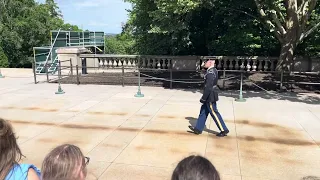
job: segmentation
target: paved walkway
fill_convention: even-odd
[[[90,159],[88,179],[163,179],[169,179],[173,169],[181,159],[191,154],[199,154],[205,156],[212,161],[222,176],[222,180],[252,180],[281,179],[296,180],[311,176],[320,176],[320,95],[287,95],[279,98],[271,94],[261,93],[247,93],[247,102],[240,103],[234,101],[235,92],[225,92],[221,97],[218,107],[230,130],[230,136],[223,138],[218,138],[213,133],[218,130],[210,117],[207,122],[205,133],[197,136],[187,132],[189,124],[195,124],[199,111],[201,93],[188,90],[173,90],[150,87],[142,87],[145,98],[134,98],[137,87],[106,86],[98,85],[63,85],[64,95],[54,95],[58,85],[42,83],[34,85],[31,70],[13,70],[3,69],[2,73],[8,77],[0,80],[0,116],[11,121],[19,137],[18,141],[26,158],[24,162],[33,163],[40,168],[44,156],[54,147],[63,143],[71,143],[79,146]]]

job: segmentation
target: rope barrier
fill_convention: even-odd
[[[247,81],[251,82],[253,85],[260,89],[264,91],[268,94],[274,95],[279,97],[292,98],[294,97],[290,96],[282,95],[278,93],[272,93],[269,91],[263,88],[255,83],[246,76],[245,76],[247,79]]]
[[[188,84],[196,84],[203,83],[203,81],[195,81],[197,82],[189,81],[183,81],[171,80],[163,78],[160,78],[148,75],[140,72],[140,74],[153,79],[161,80],[169,82],[183,83]],[[235,76],[233,77],[226,78],[224,79],[220,79],[223,80],[227,80],[236,78],[239,76]]]
[[[188,83],[192,84],[192,83],[196,84],[203,83],[203,81],[194,82],[188,81],[181,81],[171,80],[163,78],[159,78],[152,76],[142,73],[139,74],[146,76],[147,77],[149,77],[153,79],[161,80],[171,82],[183,83],[188,84]]]

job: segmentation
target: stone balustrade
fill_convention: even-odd
[[[104,68],[115,68],[124,66],[125,68],[135,67],[153,69],[168,69],[172,66],[173,69],[178,70],[199,70],[205,59],[210,58],[205,56],[201,57],[197,56],[151,56],[116,56],[112,57],[98,57],[99,67]],[[229,70],[239,70],[243,69],[247,71],[274,71],[277,63],[277,57],[268,58],[264,57],[242,57],[220,56],[215,56],[217,69],[222,70],[224,69]]]
[[[254,56],[256,57],[242,56],[209,56],[205,57],[202,57],[202,60],[213,58],[217,59],[216,62],[216,66],[218,70],[224,70],[222,69],[231,70],[240,70],[242,69],[246,71],[275,71],[278,59],[277,57],[269,57],[271,58],[264,57],[260,57]]]
[[[249,56],[158,56],[136,55],[121,55],[99,54],[78,54],[77,56],[79,60],[72,64],[82,66],[81,59],[86,59],[86,66],[88,67],[103,68],[120,68],[123,66],[126,68],[133,68],[140,67],[138,68],[157,69],[169,69],[172,67],[173,70],[188,70],[192,71],[196,70],[200,70],[203,63],[205,59],[212,58],[216,58],[216,66],[218,70],[240,70],[242,69],[246,71],[275,71],[276,65],[279,57],[271,57]],[[305,71],[320,72],[320,62],[319,58],[312,58],[296,57],[294,61],[294,71]]]
[[[135,67],[153,69],[169,69],[171,64],[172,64],[172,58],[168,57],[156,57],[158,56],[150,57],[141,57],[135,56],[137,57],[102,57],[98,58],[99,63],[99,67],[104,68],[115,68],[124,66],[124,67],[128,68],[132,67],[133,68]]]

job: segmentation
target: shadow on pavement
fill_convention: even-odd
[[[184,119],[189,120],[190,126],[191,124],[194,128],[196,126],[197,118],[191,117],[187,117]],[[214,131],[210,129],[209,129],[205,126],[204,130],[203,131],[213,134],[218,134],[218,132]],[[193,131],[189,131],[187,132],[191,132]]]

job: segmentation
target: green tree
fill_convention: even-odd
[[[105,42],[105,53],[108,54],[135,54],[133,46],[134,46],[134,42],[131,36],[127,33],[121,33],[121,34],[109,36],[106,37]]]
[[[220,1],[206,0],[157,0],[153,1],[143,0],[126,0],[134,5],[129,12],[129,18],[127,25],[132,27],[132,32],[135,42],[136,51],[141,54],[159,54],[182,55],[250,55],[280,56],[279,50],[283,45],[270,29],[257,13],[257,5],[255,0],[226,0]],[[315,37],[320,37],[318,32],[311,34],[306,31],[302,37],[307,38],[294,49],[300,54],[315,54],[314,52],[319,51],[319,44]],[[313,11],[306,22],[309,27],[316,27],[319,11]],[[272,4],[281,7],[281,12],[286,13],[285,8],[280,6],[282,1],[272,1],[263,5],[263,8],[273,8]],[[267,17],[272,18],[270,9],[264,13],[269,13]],[[309,0],[304,2],[304,6],[308,7]]]
[[[319,8],[317,8],[317,0],[286,0],[282,1],[266,0],[254,0],[256,4],[259,13],[263,22],[269,29],[276,36],[279,41],[281,45],[281,50],[278,64],[276,69],[281,69],[292,70],[294,52],[299,44],[300,43],[320,26]],[[309,22],[309,20],[317,22],[314,24]]]
[[[277,46],[275,39],[264,29],[255,16],[249,16],[244,10],[251,10],[250,14],[254,12],[255,5],[252,0],[245,0],[240,3],[233,0],[216,1],[186,0],[177,0],[173,1],[163,0],[152,1],[140,0],[129,0],[133,5],[129,18],[128,25],[133,26],[133,32],[137,50],[140,54],[160,54],[183,55],[255,55],[273,53]]]
[[[34,0],[0,0],[0,46],[7,58],[9,63],[9,67],[31,67],[31,62],[29,57],[33,57],[33,47],[46,45],[50,44],[50,36],[49,34],[50,30],[54,30],[60,28],[70,28],[77,31],[79,28],[70,24],[65,24],[60,13],[58,6],[53,0],[48,0],[43,4],[36,3]]]

